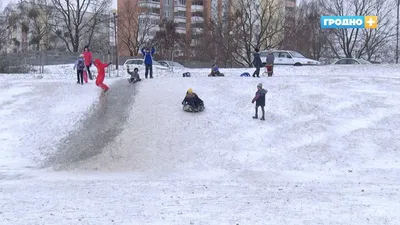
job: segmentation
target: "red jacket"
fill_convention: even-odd
[[[105,68],[109,66],[109,64],[105,64],[100,61],[100,59],[96,59],[94,62],[94,64],[96,67],[98,71],[98,76],[105,76]]]
[[[92,53],[88,51],[88,52],[85,51],[82,53],[84,57],[85,65],[88,66],[92,63]]]

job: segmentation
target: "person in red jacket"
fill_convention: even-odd
[[[86,65],[86,70],[89,76],[89,79],[92,80],[93,80],[93,79],[90,69],[91,66],[93,61],[92,57],[92,53],[90,51],[88,46],[85,46],[84,48],[84,52],[82,53],[84,57],[85,67]]]
[[[106,92],[108,91],[109,87],[103,83],[105,78],[105,68],[112,64],[111,63],[111,62],[107,64],[102,63],[99,58],[94,61],[94,64],[96,67],[98,71],[98,74],[96,80],[96,85],[100,87]]]

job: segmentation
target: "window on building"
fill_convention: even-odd
[[[196,5],[203,6],[203,1],[201,0],[194,0],[193,2],[192,0],[192,5]]]
[[[178,0],[178,4],[181,5],[186,5],[186,0]]]
[[[186,23],[179,23],[178,22],[177,27],[182,28],[186,28]]]
[[[165,0],[165,4],[166,6],[170,6],[171,4],[171,0]]]
[[[149,12],[151,13],[160,14],[160,9],[158,8],[149,8]]]
[[[180,12],[176,12],[175,15],[175,16],[182,17],[186,17],[186,12],[178,11]]]
[[[203,17],[203,13],[201,12],[193,12],[192,15],[192,17]]]

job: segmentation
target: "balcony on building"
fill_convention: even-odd
[[[186,23],[177,23],[176,28],[176,32],[181,34],[185,34],[186,32]]]
[[[202,12],[204,11],[203,0],[193,0],[191,6],[191,11],[194,12]]]
[[[180,12],[178,11],[186,12],[186,0],[176,0],[175,6],[174,8],[174,12]]]
[[[192,32],[196,33],[200,33],[203,32],[204,28],[204,24],[197,23],[195,24],[191,24],[191,28]]]
[[[187,18],[186,16],[186,12],[185,12],[179,11],[181,12],[175,12],[174,15],[174,22],[177,23],[186,23]]]
[[[160,19],[160,15],[155,13],[141,13],[139,16],[139,20],[142,19],[148,19],[155,20],[159,21]]]
[[[192,23],[203,23],[204,21],[204,17],[203,12],[193,12],[191,18]]]
[[[141,8],[156,8],[160,9],[160,0],[142,0],[138,2],[138,6]]]

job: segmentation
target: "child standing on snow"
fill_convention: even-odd
[[[252,103],[256,102],[255,111],[255,117],[254,115],[253,119],[258,119],[258,107],[261,107],[262,113],[262,118],[261,116],[260,120],[265,120],[265,109],[264,111],[265,103],[265,97],[268,91],[264,89],[262,83],[259,83],[257,86],[257,91],[254,98],[252,99]]]
[[[100,87],[106,92],[108,91],[109,87],[103,83],[105,78],[105,68],[112,64],[111,63],[111,62],[107,64],[103,64],[100,60],[101,59],[96,59],[94,62],[94,64],[96,67],[98,71],[98,75],[96,79],[96,85]]]
[[[75,70],[76,68],[77,72],[77,84],[83,84],[81,85],[85,84],[83,82],[83,73],[85,69],[85,64],[83,56],[83,54],[82,53],[79,57],[79,59],[75,62],[74,67],[73,69]]]

